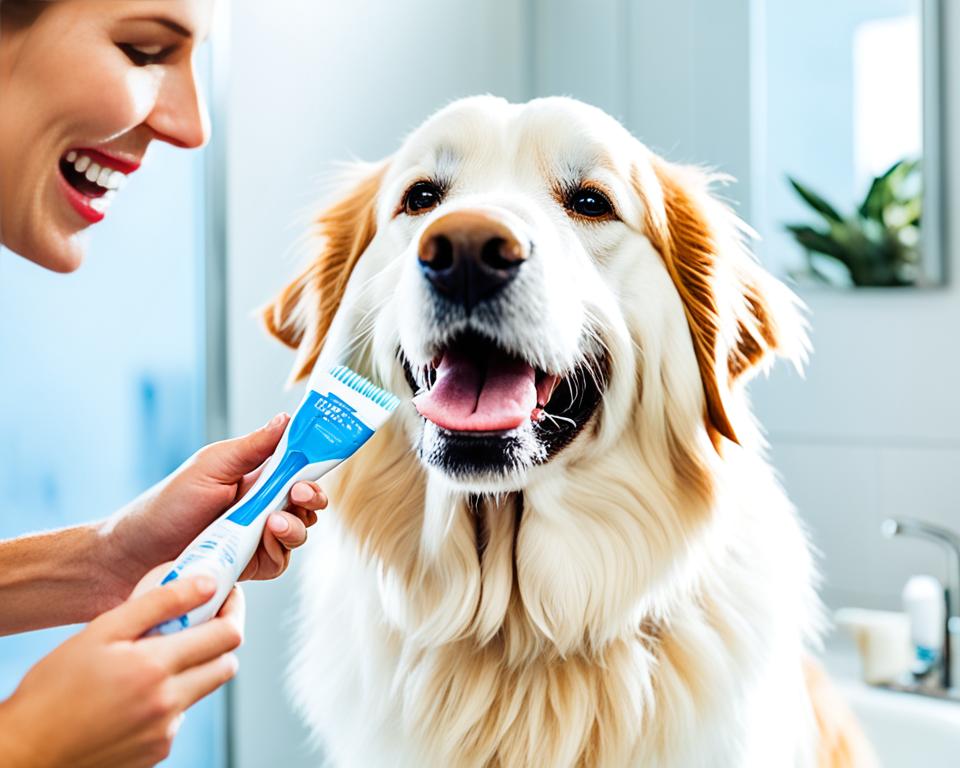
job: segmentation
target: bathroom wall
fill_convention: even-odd
[[[948,283],[942,288],[910,291],[858,290],[852,292],[808,291],[802,293],[810,308],[815,350],[804,381],[782,370],[754,388],[756,406],[769,430],[774,459],[789,492],[811,528],[816,545],[823,551],[824,593],[830,604],[897,607],[902,583],[911,573],[928,572],[943,577],[945,559],[929,544],[900,540],[888,542],[879,536],[880,521],[892,515],[914,516],[960,528],[960,363],[954,339],[960,326],[960,287],[957,283],[960,248],[957,228],[948,225],[960,219],[960,154],[954,137],[960,135],[960,4],[945,2],[943,32],[943,174],[947,181],[945,258]]]

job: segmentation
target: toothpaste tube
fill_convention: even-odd
[[[184,615],[155,627],[150,634],[169,634],[206,621],[215,616],[258,546],[269,513],[283,508],[290,488],[300,480],[315,481],[347,459],[365,443],[399,405],[399,399],[343,365],[327,371],[321,369],[312,375],[304,398],[287,427],[273,455],[248,493],[202,532],[184,551],[160,584],[165,584],[175,579],[202,574],[213,576],[218,589],[208,602]]]

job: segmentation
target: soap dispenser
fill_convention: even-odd
[[[924,679],[941,664],[943,655],[945,618],[947,605],[946,589],[937,578],[927,575],[915,575],[906,582],[902,594],[903,607],[909,618],[912,656],[913,656],[912,671],[915,678],[919,681]]]

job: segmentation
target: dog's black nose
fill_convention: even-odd
[[[437,219],[426,229],[421,238],[418,253],[421,269],[435,290],[450,300],[463,305],[469,312],[481,301],[491,298],[514,278],[528,255],[528,249],[507,225],[485,212],[464,210],[450,213]]]

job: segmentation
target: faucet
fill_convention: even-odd
[[[951,638],[952,632],[960,632],[960,536],[949,529],[916,519],[906,518],[902,519],[888,519],[882,523],[881,532],[887,538],[902,536],[925,539],[941,545],[947,554],[948,562],[945,596],[946,606],[943,630],[943,648],[938,664],[939,677],[934,695],[956,697],[957,692],[951,690],[960,680],[956,679]],[[902,687],[898,688],[915,692],[925,692],[913,686]]]

